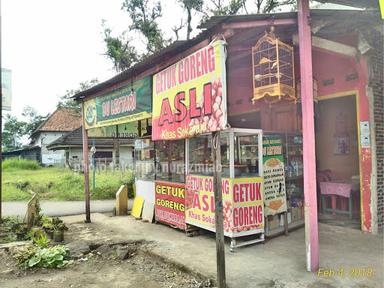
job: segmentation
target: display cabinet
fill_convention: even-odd
[[[264,214],[263,191],[262,138],[262,131],[257,129],[238,129],[232,128],[220,132],[221,164],[221,171],[224,223],[224,235],[231,238],[230,249],[259,242],[264,241]],[[201,135],[187,140],[187,165],[185,215],[187,224],[211,231],[215,231],[215,216],[213,179],[212,142],[211,135]],[[255,236],[245,240],[241,237],[251,235]]]

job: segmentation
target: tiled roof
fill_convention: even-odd
[[[72,131],[80,127],[81,127],[82,119],[81,114],[73,109],[67,108],[59,108],[49,116],[33,133],[45,131],[60,131],[65,132]]]

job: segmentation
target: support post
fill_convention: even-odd
[[[83,159],[83,164],[84,182],[85,204],[85,208],[86,216],[85,223],[89,223],[91,222],[90,215],[90,200],[89,179],[89,172],[88,145],[88,139],[87,130],[86,130],[84,125],[85,121],[84,108],[84,104],[82,104],[82,114],[83,118],[82,129]]]
[[[305,224],[306,265],[307,271],[317,272],[319,265],[318,229],[317,208],[316,177],[315,137],[314,126],[314,112],[313,89],[312,54],[310,19],[309,0],[298,0],[298,23],[300,62],[301,94],[303,137],[303,164],[304,180]]]
[[[216,250],[217,272],[217,280],[218,288],[226,288],[225,258],[224,238],[223,217],[222,193],[221,182],[221,157],[220,136],[220,132],[212,132],[212,145],[213,167],[214,174],[213,175],[214,188],[215,208],[215,216],[216,238]]]
[[[93,171],[92,188],[93,193],[95,193],[96,183],[96,164],[95,153],[96,152],[92,151],[92,165]],[[96,147],[95,143],[95,139],[92,140],[93,145],[91,146]]]

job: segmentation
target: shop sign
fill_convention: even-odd
[[[86,129],[119,124],[145,119],[151,117],[151,77],[146,77],[131,84],[117,89],[109,93],[96,97],[84,102],[84,124]]]
[[[169,224],[169,225],[177,227],[184,230],[186,226],[185,221],[185,184],[178,183],[174,183],[159,181],[155,181],[155,218],[157,221]]]
[[[226,59],[225,48],[226,43],[223,41],[216,41],[211,44],[201,49],[153,76],[152,135],[152,140],[171,140],[188,138],[196,135],[225,129],[227,122],[226,76],[225,59]]]
[[[284,161],[282,148],[282,142],[280,136],[275,136],[269,135],[263,137],[263,163],[264,189],[264,193],[265,215],[273,215],[287,211],[286,194],[285,180]]]
[[[368,121],[360,121],[360,142],[361,148],[370,148],[371,145],[370,140],[370,126]]]
[[[262,178],[258,177],[252,178],[222,178],[222,188],[224,227],[224,235],[230,237],[235,237],[255,234],[264,232],[264,223],[262,183]],[[213,177],[203,176],[188,175],[186,187],[186,223],[211,231],[215,232],[215,204],[213,188]]]

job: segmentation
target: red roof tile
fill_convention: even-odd
[[[69,108],[59,108],[49,116],[33,133],[44,131],[72,131],[80,127],[81,127],[82,121],[81,113]]]

